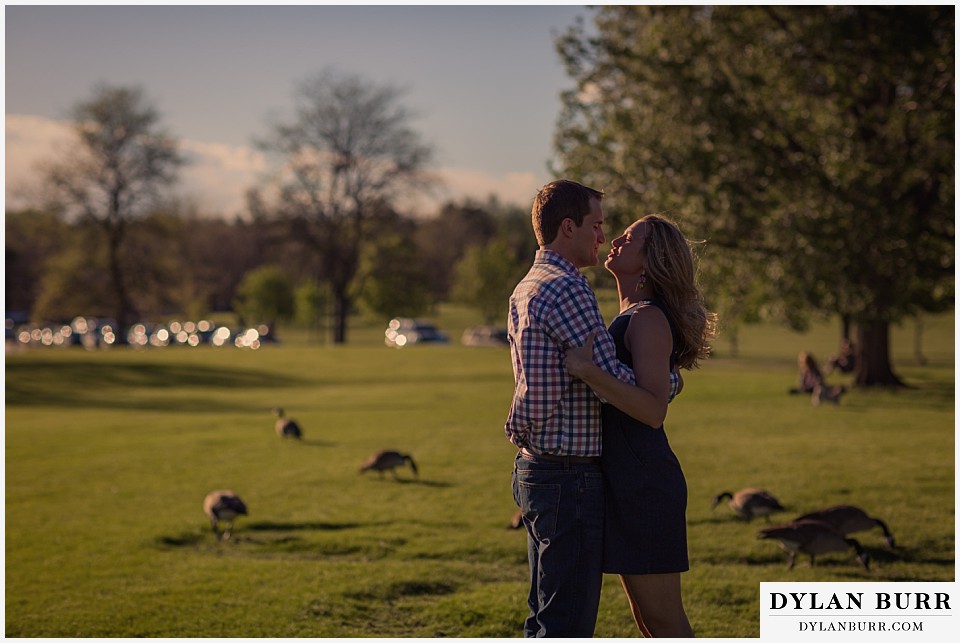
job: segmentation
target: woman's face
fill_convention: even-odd
[[[605,266],[613,275],[622,276],[638,275],[646,268],[646,254],[645,247],[647,238],[651,231],[651,224],[641,221],[633,224],[627,228],[623,234],[612,241],[612,248],[605,261]]]

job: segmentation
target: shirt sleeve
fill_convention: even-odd
[[[680,380],[679,373],[675,370],[671,370],[669,375],[670,381],[670,390],[668,398],[668,405],[676,397],[678,393],[679,381]]]
[[[577,280],[570,283],[559,296],[555,307],[547,318],[546,331],[560,348],[583,345],[590,331],[597,330],[594,346],[594,359],[603,370],[625,383],[636,385],[636,380],[632,369],[618,360],[616,353],[616,346],[606,327],[600,314],[594,293],[586,282]]]

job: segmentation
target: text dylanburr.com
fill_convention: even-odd
[[[761,582],[760,587],[760,638],[772,641],[827,640],[833,641],[876,640],[879,636],[901,640],[953,640],[958,624],[954,619],[954,608],[960,599],[955,582],[911,582],[881,583],[859,582],[812,583]]]

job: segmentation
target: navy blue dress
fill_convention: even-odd
[[[670,446],[665,431],[642,423],[609,404],[602,405],[602,465],[604,476],[605,501],[604,572],[622,574],[678,573],[689,570],[685,513],[687,498],[687,486],[679,461]],[[618,360],[632,367],[633,360],[623,341],[632,314],[628,313],[616,317],[608,328],[616,344]],[[649,301],[666,315],[675,337],[676,332],[670,315],[658,301]],[[675,359],[671,354],[671,369]]]

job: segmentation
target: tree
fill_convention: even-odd
[[[421,260],[425,266],[429,287],[438,300],[445,301],[450,294],[453,278],[453,268],[463,257],[465,251],[470,245],[487,243],[496,233],[495,221],[487,208],[470,200],[466,200],[462,203],[446,202],[435,216],[420,221],[414,234],[415,241],[420,250]]]
[[[526,266],[518,261],[504,241],[498,240],[486,245],[475,245],[470,247],[455,268],[455,279],[453,289],[454,300],[461,302],[479,311],[487,325],[504,318],[507,302],[515,285],[523,275]]]
[[[325,312],[328,305],[328,298],[326,290],[313,281],[305,281],[294,289],[294,321],[298,325],[311,330],[322,330],[322,323],[326,317]]]
[[[350,288],[359,268],[360,252],[365,235],[376,232],[369,228],[376,211],[405,191],[428,185],[424,169],[432,153],[409,124],[412,115],[399,103],[401,92],[392,86],[376,86],[356,76],[338,74],[328,70],[303,83],[296,93],[297,114],[292,122],[275,124],[261,147],[281,161],[276,180],[276,201],[271,210],[292,224],[292,235],[312,247],[320,263],[320,276],[330,287],[334,308],[334,343],[346,342],[347,316],[351,311],[354,295]],[[252,197],[252,202],[264,202],[257,192]]]
[[[667,211],[682,219],[688,235],[705,237],[722,260],[715,277],[740,279],[724,287],[729,296],[754,299],[744,310],[771,311],[795,327],[803,327],[809,314],[838,315],[856,325],[858,350],[857,385],[900,385],[889,361],[889,324],[920,311],[940,311],[953,306],[954,8],[943,6],[905,7],[836,6],[832,7],[740,6],[661,7],[605,6],[595,16],[599,36],[590,36],[577,24],[557,44],[577,88],[566,93],[555,137],[562,173],[608,189],[610,219],[633,217],[638,212]]]
[[[73,110],[74,129],[77,137],[77,147],[65,159],[50,166],[46,172],[46,182],[53,198],[67,213],[97,223],[106,241],[106,257],[113,300],[112,304],[121,342],[126,342],[126,331],[136,314],[130,293],[132,272],[124,265],[123,252],[129,223],[156,203],[162,188],[174,182],[177,168],[185,162],[177,151],[175,142],[158,127],[159,116],[139,88],[99,86],[90,100],[77,104]]]
[[[291,280],[282,269],[274,265],[265,265],[248,272],[244,277],[237,290],[237,296],[234,307],[246,324],[265,323],[273,329],[278,319],[290,319],[294,312],[294,290]]]
[[[33,318],[40,320],[68,321],[78,315],[90,315],[98,317],[109,317],[111,313],[112,294],[107,276],[107,260],[105,248],[100,242],[100,232],[87,221],[73,226],[70,242],[64,245],[59,252],[46,260],[33,305]]]
[[[59,254],[70,238],[70,227],[59,214],[41,210],[28,209],[16,211],[7,211],[5,217],[5,307],[8,312],[13,311],[28,313],[32,311],[40,288],[40,283],[48,262]]]
[[[358,297],[365,308],[388,319],[395,317],[416,317],[423,314],[434,303],[429,287],[427,269],[416,249],[409,239],[396,232],[385,232],[371,243],[365,246],[362,252],[360,269],[358,273]]]

